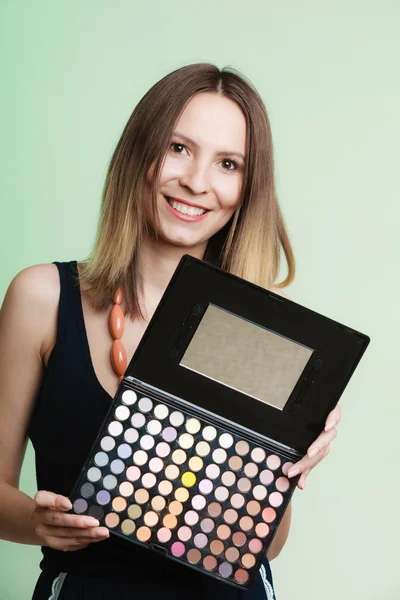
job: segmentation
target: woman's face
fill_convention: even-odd
[[[175,246],[187,247],[206,246],[208,240],[227,223],[233,214],[238,204],[244,176],[244,163],[246,144],[246,123],[244,115],[238,105],[228,98],[207,92],[197,94],[190,100],[177,123],[161,171],[157,198],[157,206],[160,224],[158,233],[163,240]],[[153,167],[149,170],[147,180],[150,184]]]

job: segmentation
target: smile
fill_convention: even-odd
[[[210,211],[206,209],[199,207],[190,205],[176,200],[166,196],[164,196],[168,206],[173,214],[179,218],[186,221],[197,221],[203,218]]]

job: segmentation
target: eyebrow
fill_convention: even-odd
[[[238,157],[245,161],[245,158],[243,154],[235,151],[222,150],[216,153],[217,156],[224,156],[233,155]],[[172,134],[174,135],[181,138],[185,142],[190,144],[197,148],[199,147],[197,143],[194,140],[176,131]]]

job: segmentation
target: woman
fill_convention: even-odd
[[[249,82],[232,70],[221,70],[210,64],[195,64],[176,70],[154,85],[138,104],[128,122],[112,158],[106,180],[100,224],[94,251],[88,261],[39,265],[24,270],[15,277],[6,294],[0,319],[0,447],[0,528],[4,539],[43,546],[42,572],[34,594],[35,600],[51,598],[166,598],[197,598],[240,599],[245,593],[132,545],[128,550],[118,547],[95,519],[66,513],[71,507],[68,496],[120,382],[110,360],[111,338],[107,327],[115,291],[121,289],[125,328],[122,340],[130,360],[182,254],[189,253],[283,295],[282,290],[294,277],[294,259],[275,193],[271,133],[264,104]],[[302,490],[310,470],[327,454],[341,414],[338,407],[329,415],[325,430],[308,450],[308,455],[290,469],[289,477],[301,473],[298,485]],[[246,599],[274,598],[268,560],[277,557],[287,538],[291,515],[287,509],[260,573]],[[27,435],[35,447],[38,488],[34,501],[17,489]],[[284,282],[276,286],[281,248],[286,256],[289,272]]]

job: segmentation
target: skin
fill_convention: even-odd
[[[105,539],[109,534],[94,518],[65,513],[72,507],[69,498],[44,490],[38,491],[33,500],[18,489],[20,472],[26,445],[26,433],[36,397],[41,385],[51,352],[56,342],[57,314],[60,290],[58,271],[54,265],[45,264],[30,267],[20,272],[10,284],[0,314],[0,441],[0,538],[16,542],[49,546],[62,550],[76,550]],[[245,154],[246,121],[239,107],[232,100],[210,93],[203,93],[193,97],[180,117],[162,168],[158,191],[159,235],[158,239],[145,239],[139,254],[139,270],[142,282],[140,300],[144,318],[133,321],[127,318],[123,340],[130,360],[163,293],[182,255],[188,253],[202,259],[209,238],[229,221],[238,204],[244,172],[244,160],[231,153]],[[118,380],[109,361],[110,339],[108,331],[108,313],[93,310],[89,291],[82,286],[82,304],[94,371],[100,383],[112,397],[117,392]],[[289,476],[301,475],[297,486],[303,490],[309,472],[329,453],[330,444],[336,435],[336,426],[342,416],[337,406],[327,419],[325,430],[312,445],[304,458],[291,468]],[[207,209],[206,217],[196,222],[183,221],[168,207],[164,196],[179,198]],[[287,540],[292,510],[288,508],[268,552],[270,561],[278,555]],[[148,172],[146,193],[150,199],[151,168]],[[281,290],[273,288],[274,292],[286,296]],[[193,140],[188,142],[182,135]]]

